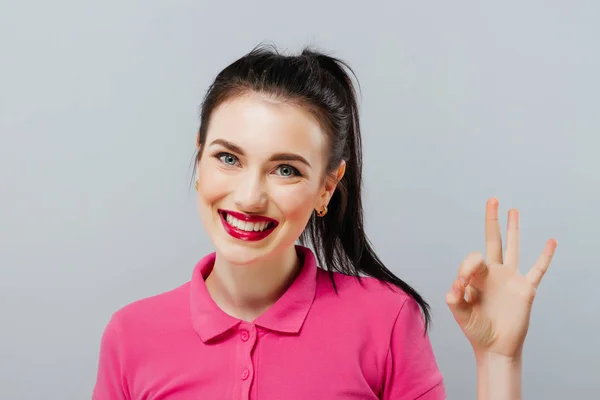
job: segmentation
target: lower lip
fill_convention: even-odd
[[[272,233],[276,226],[276,224],[272,224],[272,226],[262,231],[245,231],[231,225],[226,221],[225,214],[221,212],[219,212],[220,219],[226,232],[233,237],[240,240],[249,241],[258,241],[264,239]]]

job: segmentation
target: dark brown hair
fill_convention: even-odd
[[[300,238],[300,243],[304,245],[312,244],[319,263],[329,274],[335,288],[334,271],[359,278],[363,274],[394,285],[404,291],[418,303],[424,316],[426,332],[430,322],[429,306],[416,290],[388,270],[375,253],[365,233],[362,202],[362,151],[357,96],[351,75],[356,78],[351,68],[341,60],[308,48],[297,55],[282,55],[273,47],[259,46],[228,66],[219,73],[209,88],[202,103],[198,136],[199,149],[195,157],[194,169],[202,155],[211,114],[222,102],[251,91],[261,93],[304,106],[317,117],[329,139],[329,172],[334,172],[342,160],[346,161],[345,175],[340,181],[328,205],[329,211],[324,217],[317,217],[313,214]]]

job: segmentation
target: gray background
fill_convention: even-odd
[[[511,1],[485,5],[474,2],[332,2],[305,0],[301,2],[120,1],[39,1],[0,2],[0,399],[88,399],[94,382],[100,335],[112,312],[131,301],[167,290],[189,279],[195,261],[212,249],[198,219],[189,183],[200,99],[217,71],[264,40],[293,52],[310,43],[350,62],[362,82],[362,119],[364,131],[367,227],[376,249],[396,273],[419,289],[434,307],[432,339],[451,399],[474,399],[476,376],[472,353],[443,301],[462,258],[470,251],[483,249],[483,211],[488,196],[499,196],[504,221],[509,206],[521,209],[523,266],[530,267],[550,236],[560,242],[555,260],[539,291],[526,346],[524,372],[525,399],[591,399],[598,393],[600,368],[598,271],[600,180],[600,162],[597,157],[600,100],[599,5],[592,1]]]

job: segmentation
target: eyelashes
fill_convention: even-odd
[[[230,153],[224,152],[219,152],[213,156],[220,162],[227,167],[242,167],[238,157]],[[298,169],[290,165],[286,164],[281,164],[276,167],[273,171],[278,171],[277,175],[284,178],[288,178],[301,177],[303,176]]]
[[[295,168],[289,165],[284,164],[279,166],[276,168],[276,172],[278,170],[283,173],[279,174],[280,176],[285,177],[300,177],[302,176],[299,171]]]
[[[235,156],[229,153],[222,152],[215,155],[215,157],[222,163],[228,166],[236,166],[236,164],[239,164],[239,159]]]

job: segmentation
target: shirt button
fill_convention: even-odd
[[[240,336],[241,336],[241,340],[245,342],[249,339],[249,332],[245,330],[242,330]]]
[[[241,375],[242,380],[246,380],[249,376],[249,371],[248,369],[244,369],[244,370]]]

